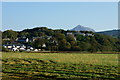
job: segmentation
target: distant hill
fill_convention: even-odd
[[[74,28],[70,30],[75,31],[90,31],[95,32],[95,30],[88,27],[84,27],[84,26],[79,25]]]
[[[98,33],[111,36],[114,37],[119,37],[120,39],[120,29],[118,30],[111,30],[107,31],[97,32]]]

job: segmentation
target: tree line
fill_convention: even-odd
[[[30,39],[32,39],[34,37],[44,37],[51,36],[51,38],[49,39],[43,38],[39,39],[39,38],[34,41],[29,42],[25,43],[21,43],[27,45],[31,45],[33,47],[37,49],[43,49],[53,51],[82,51],[95,52],[99,52],[97,51],[101,52],[112,51],[119,52],[120,50],[120,40],[118,38],[114,38],[110,36],[100,34],[91,32],[89,31],[82,31],[78,32],[74,31],[66,30],[59,29],[55,30],[49,29],[45,27],[35,27],[37,28],[30,29],[26,29],[22,31],[19,31],[7,30],[3,32],[2,33],[2,39],[8,38],[11,40],[4,40],[3,39],[2,44],[12,44],[15,40],[16,38],[21,37],[26,37]],[[85,36],[78,33],[88,34],[87,33],[94,35],[95,36]],[[42,47],[43,44],[46,44],[46,47]]]

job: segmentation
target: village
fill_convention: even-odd
[[[14,42],[13,44],[4,44],[3,47],[8,49],[12,51],[41,51],[41,49],[36,49],[34,48],[30,45],[26,45],[23,43],[33,42],[37,39],[42,39],[44,37],[33,37],[33,39],[25,38],[27,37],[23,37],[21,38],[17,38]],[[42,47],[45,48],[46,46],[46,44],[43,44]],[[52,37],[50,36],[46,39],[50,39]],[[9,39],[2,39],[5,40],[11,40]]]
[[[10,39],[8,38],[4,38],[1,40],[8,42],[5,44],[3,44],[3,47],[6,49],[13,51],[29,51],[27,52],[32,51],[36,51],[34,52],[41,51],[45,51],[46,45],[45,43],[41,45],[42,49],[37,49],[35,48],[31,45],[26,44],[26,43],[33,42],[38,39],[42,39],[49,40],[53,37],[51,36],[44,36],[46,37],[40,36],[42,37],[32,37],[32,39],[30,39],[26,37],[19,37],[15,39],[12,43],[13,44],[9,44]],[[66,35],[72,35],[73,36],[75,41],[76,41],[76,39],[75,34],[79,34],[83,36],[94,36],[94,34],[88,33],[84,34],[86,33],[81,33],[80,31],[76,31],[76,33],[69,32],[68,31]],[[57,40],[54,40],[50,42],[54,42],[56,46],[57,44],[58,46],[58,41]]]

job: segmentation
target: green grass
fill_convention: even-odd
[[[66,53],[0,53],[2,54],[2,58],[3,80],[13,79],[12,80],[16,79],[25,80],[31,80],[33,77],[33,80],[37,79],[48,80],[53,79],[51,80],[62,79],[69,79],[73,80],[73,78],[79,80],[85,79],[90,80],[98,80],[106,79],[117,80],[119,75],[118,72],[118,54],[92,54]]]
[[[61,63],[77,63],[75,64],[82,63],[88,64],[103,65],[116,65],[117,67],[118,63],[118,54],[86,54],[72,53],[2,53],[2,57],[3,59],[8,58],[17,58],[22,59],[31,58],[36,59],[47,60],[51,60]]]

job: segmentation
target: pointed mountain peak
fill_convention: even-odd
[[[76,28],[79,27],[84,27],[81,25],[77,25]]]
[[[85,27],[81,25],[78,25],[71,30],[73,31],[90,31],[95,32],[95,30],[88,27]]]

